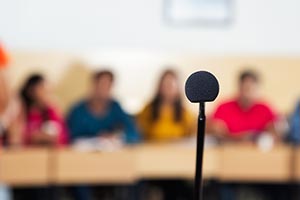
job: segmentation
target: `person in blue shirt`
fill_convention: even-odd
[[[112,90],[114,79],[113,72],[106,70],[95,72],[91,79],[91,87],[90,92],[87,98],[81,101],[72,107],[67,117],[67,123],[70,134],[71,142],[76,142],[77,140],[95,138],[100,140],[102,139],[112,141],[119,140],[123,143],[130,144],[138,142],[140,138],[133,119],[123,110],[118,102],[112,98],[111,90]],[[99,197],[99,196],[92,195],[97,191],[101,190],[101,187],[97,187],[95,191],[91,186],[84,185],[74,186],[73,191],[74,200],[83,200],[98,199],[103,199],[103,196]],[[106,189],[104,194],[110,196],[113,194],[119,193],[112,190],[107,191]],[[132,199],[134,198],[126,196],[118,199]],[[131,186],[125,188],[126,190],[131,191]],[[119,187],[114,189],[120,189]]]
[[[91,85],[91,89],[90,94],[87,99],[83,100],[74,106],[70,111],[67,117],[67,124],[70,132],[71,140],[72,141],[79,139],[100,137],[98,138],[113,138],[121,133],[122,133],[121,137],[125,143],[135,143],[139,141],[139,134],[136,127],[133,119],[123,110],[118,102],[112,98],[111,91],[113,84],[114,80],[114,76],[112,72],[106,70],[97,72],[92,76]]]

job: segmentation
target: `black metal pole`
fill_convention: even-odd
[[[205,113],[205,104],[204,102],[200,102],[199,113],[198,120],[197,139],[196,166],[195,180],[194,187],[194,200],[201,200],[203,199],[202,194],[203,190],[202,179],[202,167],[204,147],[205,127],[206,118]]]

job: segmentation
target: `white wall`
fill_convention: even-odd
[[[167,26],[162,19],[162,10],[163,0],[43,0],[0,0],[0,38],[10,47],[16,49],[59,49],[77,51],[92,51],[96,50],[125,48],[148,49],[155,51],[183,51],[201,53],[237,54],[258,53],[269,54],[300,54],[300,23],[299,0],[235,0],[235,19],[232,25],[224,28],[218,27],[177,27]]]
[[[72,66],[78,62],[89,68],[94,68],[103,65],[112,66],[117,75],[118,79],[116,87],[116,93],[120,98],[126,109],[133,113],[140,109],[145,102],[149,100],[154,89],[160,72],[167,65],[177,66],[183,82],[192,71],[204,68],[213,72],[219,77],[223,87],[220,99],[235,93],[235,79],[238,72],[244,65],[256,67],[266,79],[265,92],[267,98],[272,100],[277,108],[285,112],[291,110],[300,93],[298,88],[294,88],[299,82],[300,30],[300,0],[235,0],[235,19],[232,25],[228,27],[174,27],[166,25],[162,17],[163,0],[0,0],[0,37],[11,51],[12,61],[11,84],[17,86],[31,71],[44,71],[60,90],[60,96],[64,101],[66,107],[72,99],[69,90],[76,88],[75,93],[81,94],[77,87],[73,87],[74,82],[65,79],[77,69]],[[212,54],[212,57],[205,58],[205,54]],[[264,55],[276,55],[269,58]],[[285,85],[277,80],[285,81]],[[78,76],[83,76],[80,70]],[[227,57],[222,54],[232,55]],[[247,56],[238,57],[243,54]]]

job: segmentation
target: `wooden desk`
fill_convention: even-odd
[[[57,150],[38,149],[16,150],[7,150],[0,152],[0,182],[6,183],[13,186],[26,185],[62,184],[96,183],[113,184],[132,183],[140,179],[171,179],[176,178],[193,179],[195,170],[195,148],[188,145],[178,144],[145,144],[127,148],[114,152],[90,152],[86,153],[73,150],[69,148]],[[253,146],[231,145],[222,146],[205,149],[203,174],[206,179],[214,179],[223,181],[246,182],[287,182],[295,179],[300,181],[300,150],[293,151],[292,147],[284,146],[279,146],[268,152],[264,152]]]
[[[136,180],[135,167],[135,161],[132,150],[128,149],[125,149],[121,151],[111,152],[82,152],[76,151],[69,149],[53,151],[53,162],[52,182],[59,184],[66,184],[89,183],[107,183],[111,184],[116,183],[131,183]]]
[[[292,168],[294,181],[299,182],[300,182],[300,148],[298,147],[299,148],[294,148],[293,155],[292,154],[292,159],[294,162],[294,164]]]
[[[48,184],[50,179],[49,174],[49,168],[50,164],[49,162],[50,154],[49,150],[45,149],[21,149],[17,150],[0,150],[0,181],[7,184],[16,186],[23,185],[41,185]]]
[[[261,150],[257,147],[252,145],[251,146],[233,145],[226,145],[220,148],[222,148],[220,156],[221,164],[220,163],[219,176],[220,180],[227,181],[241,181],[252,182],[250,181],[260,182],[264,181],[265,182],[269,181],[274,182],[285,182],[291,180],[292,176],[292,151],[291,147],[285,146],[278,146],[270,151],[265,152]]]
[[[171,144],[163,145],[158,145],[153,144],[151,145],[143,145],[136,148],[136,165],[138,177],[150,179],[165,178],[177,178],[192,179],[194,176],[195,170],[196,148],[188,146]],[[209,148],[211,149],[206,149],[204,157],[204,166],[203,173],[205,178],[213,178],[217,176],[217,169],[219,165],[218,148]]]
[[[59,184],[92,183],[131,183],[139,179],[178,178],[191,179],[194,177],[195,169],[195,148],[187,146],[171,144],[159,145],[140,145],[117,152],[104,152],[86,153],[76,151],[69,149],[55,151],[53,158],[55,163],[53,173],[51,177],[53,182]],[[204,174],[205,178],[211,178],[216,176],[216,170],[218,166],[218,149],[209,149],[205,151],[204,164]]]

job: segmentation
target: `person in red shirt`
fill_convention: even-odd
[[[66,126],[62,116],[58,110],[57,106],[52,103],[52,94],[47,81],[41,74],[31,74],[25,82],[20,92],[20,96],[22,104],[22,119],[19,123],[23,125],[22,138],[22,143],[26,146],[62,146],[67,144],[68,140],[68,134]]]
[[[238,89],[238,93],[236,97],[231,100],[225,102],[218,106],[216,110],[213,114],[209,121],[208,130],[215,135],[222,139],[239,140],[250,140],[254,139],[262,133],[265,132],[271,133],[277,140],[277,134],[274,126],[277,116],[273,109],[266,103],[260,100],[259,93],[260,80],[258,75],[256,72],[248,70],[241,73],[239,79]]]

